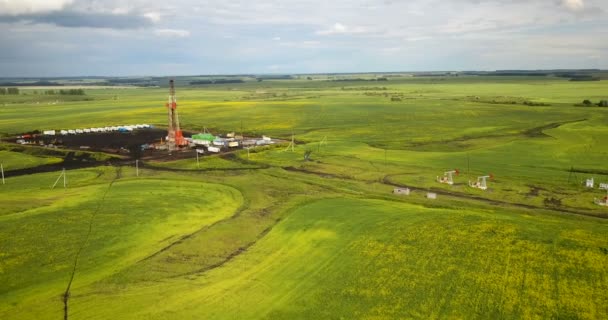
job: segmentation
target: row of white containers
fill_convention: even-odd
[[[63,135],[73,134],[94,133],[104,132],[123,131],[132,131],[135,129],[139,129],[150,128],[151,126],[147,124],[136,124],[138,125],[118,126],[104,127],[94,128],[62,130],[54,131],[56,130],[47,130],[43,131],[43,135],[54,135],[58,134]]]

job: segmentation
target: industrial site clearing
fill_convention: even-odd
[[[74,79],[55,79],[53,84],[73,87],[62,94],[23,84],[0,97],[0,319],[590,319],[608,319],[608,106],[608,74],[597,71],[580,71],[599,81],[571,81],[562,74],[438,73],[320,74],[262,78],[251,76],[211,76],[99,79],[92,85],[73,86]]]

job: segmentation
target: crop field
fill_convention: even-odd
[[[401,77],[383,81],[269,80],[217,85],[187,85],[187,80],[177,78],[178,108],[183,129],[192,132],[208,130],[215,134],[232,132],[297,141],[293,150],[283,144],[197,158],[193,149],[176,159],[140,161],[138,176],[132,158],[106,164],[111,155],[91,152],[86,166],[66,171],[67,187],[51,188],[61,172],[35,169],[61,164],[68,150],[18,146],[0,141],[0,161],[6,169],[6,185],[0,185],[0,319],[334,319],[608,319],[608,208],[593,203],[606,195],[606,190],[585,188],[583,180],[594,177],[596,183],[608,183],[608,108],[581,105],[581,101],[608,99],[608,81],[573,82],[551,77]],[[40,130],[146,123],[165,128],[167,88],[89,87],[83,97],[49,97],[24,88],[20,96],[0,96],[0,135],[9,136]],[[460,170],[452,185],[437,183],[436,178],[452,168]],[[487,191],[471,188],[468,183],[491,173]],[[409,197],[391,194],[394,187],[410,187]],[[12,175],[10,171],[26,168],[33,171]],[[426,199],[427,192],[437,193],[437,199]]]

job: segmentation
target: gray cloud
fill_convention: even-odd
[[[28,14],[16,16],[0,16],[0,22],[17,22],[34,23],[51,24],[63,27],[78,28],[78,27],[99,28],[126,29],[130,29],[150,26],[154,23],[149,18],[142,16],[121,14],[99,13],[91,13],[71,11],[57,11],[44,14]]]

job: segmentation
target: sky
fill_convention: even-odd
[[[144,0],[0,0],[0,77],[101,76],[143,76],[160,75],[319,73],[352,72],[434,71],[600,68],[608,70],[608,0],[335,0],[315,1],[293,0]]]

